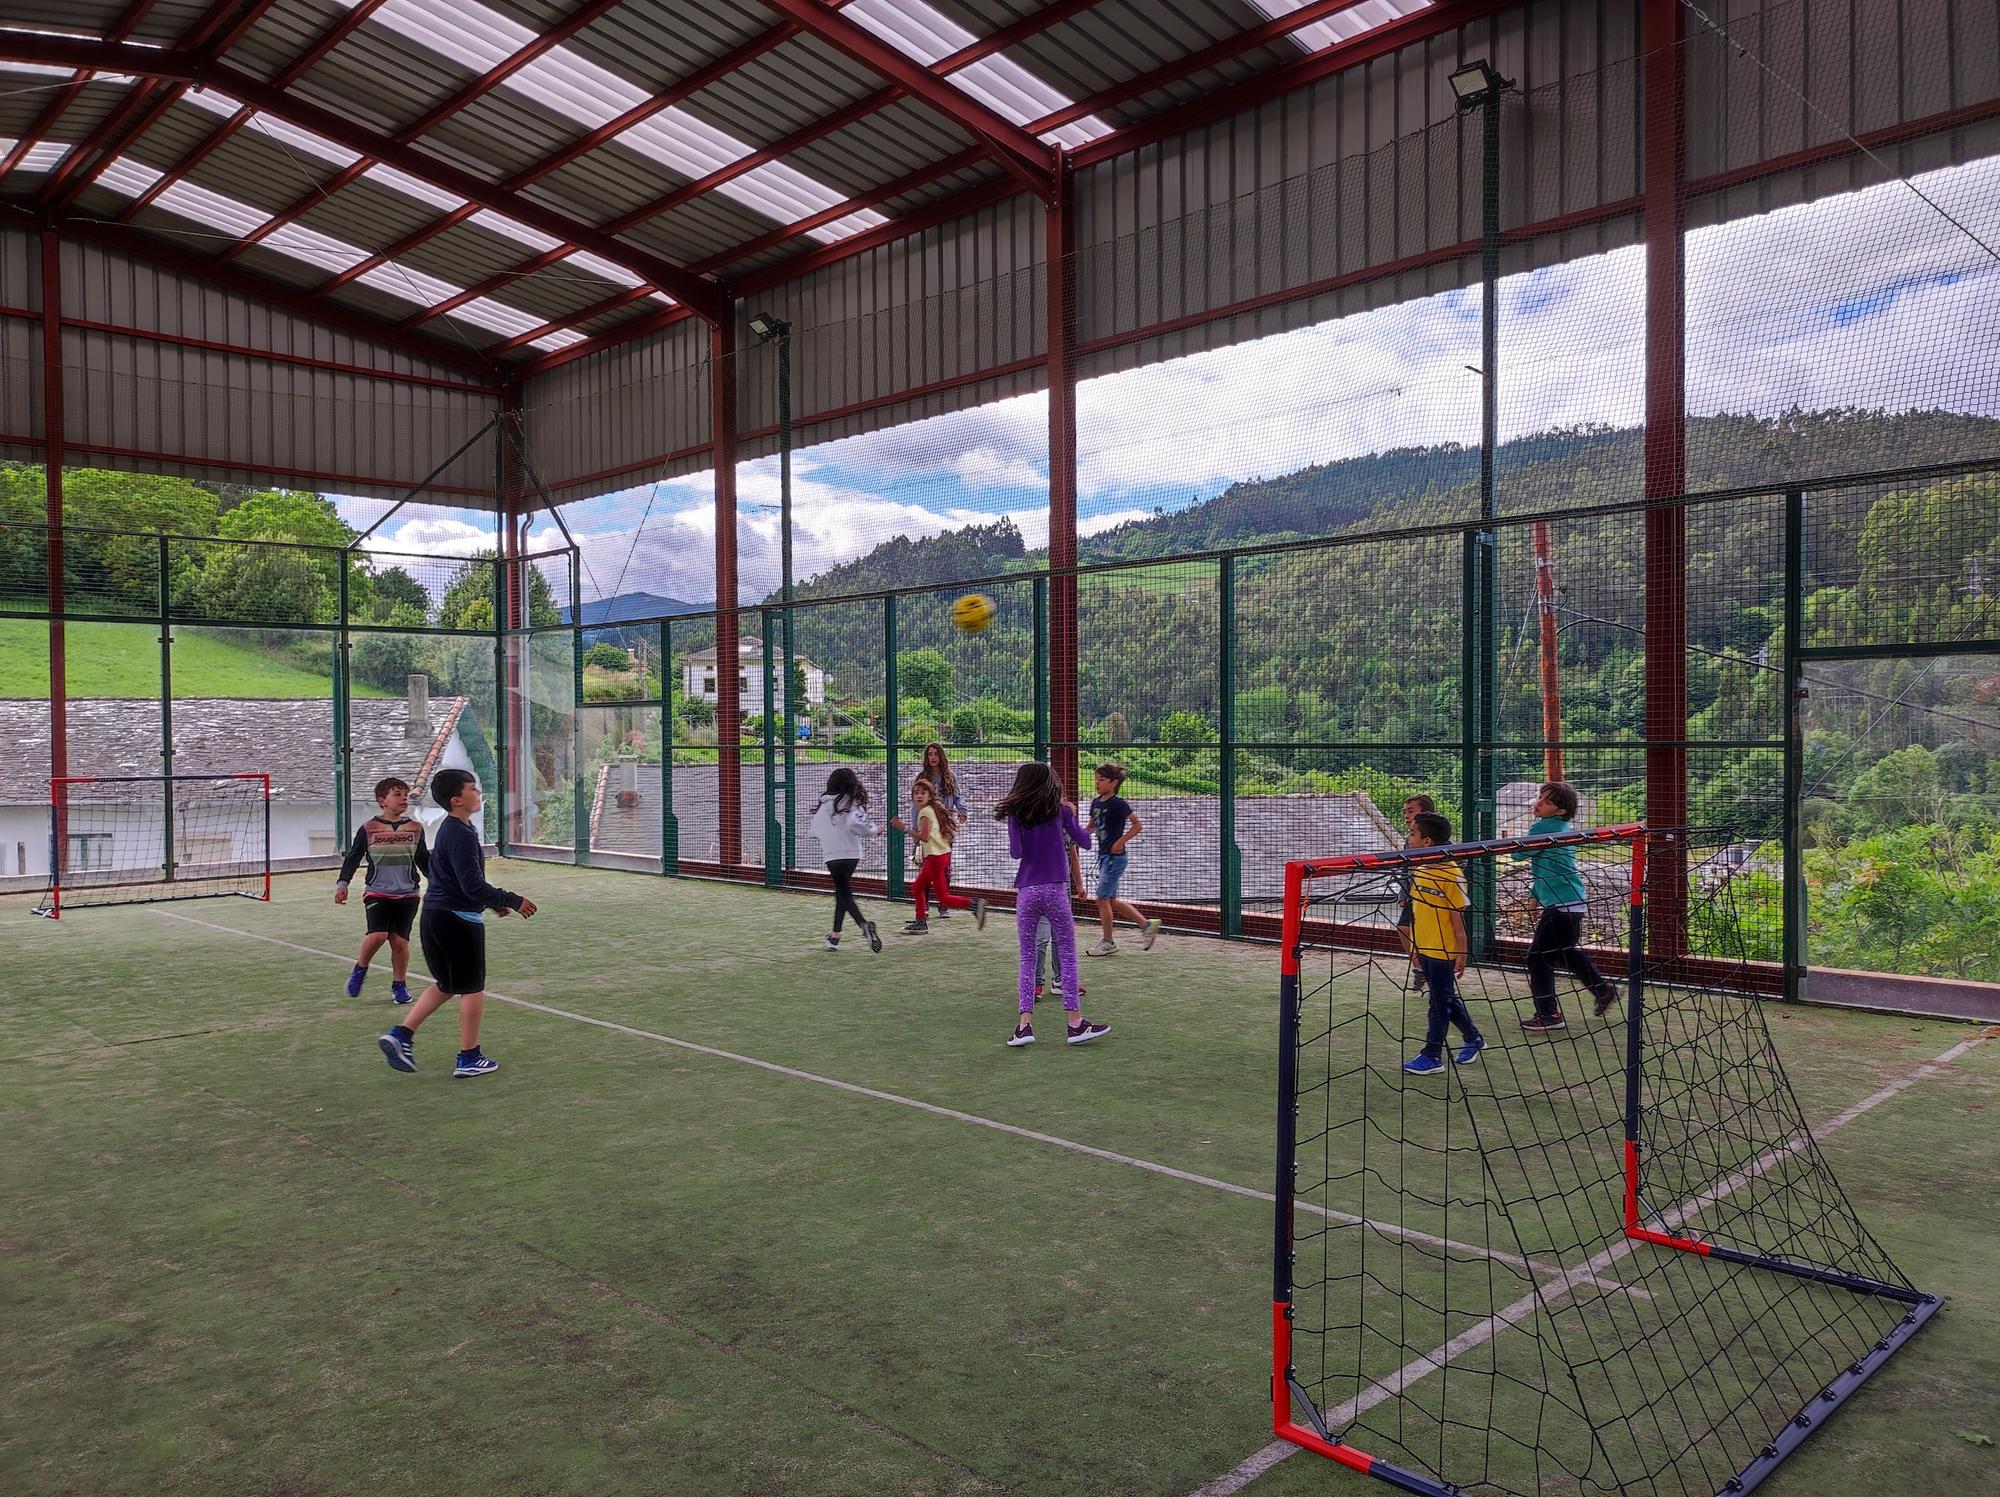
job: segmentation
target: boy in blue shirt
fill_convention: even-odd
[[[1534,1012],[1520,1024],[1529,1033],[1545,1033],[1566,1028],[1566,1020],[1555,995],[1555,969],[1558,962],[1595,997],[1594,1013],[1602,1017],[1617,1000],[1616,989],[1598,971],[1578,945],[1588,892],[1577,865],[1574,845],[1513,853],[1512,857],[1532,859],[1534,900],[1541,910],[1527,958]],[[1580,798],[1567,782],[1544,783],[1532,808],[1536,817],[1529,830],[1530,835],[1572,832]]]
[[[393,1069],[414,1073],[413,1032],[451,997],[459,1000],[461,1044],[453,1072],[454,1077],[478,1077],[497,1071],[498,1063],[484,1056],[478,1043],[486,980],[483,911],[490,909],[502,917],[516,910],[526,919],[538,910],[533,901],[485,882],[483,847],[471,820],[482,810],[482,793],[474,776],[464,771],[444,768],[430,779],[433,801],[449,813],[438,829],[429,860],[429,885],[424,898],[419,928],[422,950],[433,979],[405,1020],[379,1037],[378,1046]]]

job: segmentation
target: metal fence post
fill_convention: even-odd
[[[494,652],[496,720],[495,729],[495,802],[496,844],[500,857],[508,856],[510,810],[508,793],[513,749],[508,731],[509,709],[508,655],[509,645],[506,624],[510,606],[508,565],[504,557],[496,557],[494,563]]]
[[[583,742],[582,718],[584,703],[584,635],[580,625],[573,624],[571,635],[571,665],[572,687],[571,738],[572,742],[573,858],[577,866],[589,866],[591,841],[590,812],[595,802],[594,787],[588,785]],[[576,593],[571,591],[573,620],[581,616]]]
[[[351,586],[348,553],[340,553],[337,589],[339,616],[332,663],[333,767],[335,847],[344,855],[352,834],[351,716],[349,698],[351,687]],[[412,794],[421,793],[423,786],[412,786]]]
[[[1050,753],[1049,650],[1048,630],[1049,616],[1049,581],[1045,573],[1033,580],[1032,674],[1033,682],[1034,755],[1038,760],[1047,761]]]
[[[1241,854],[1236,837],[1236,697],[1235,576],[1234,557],[1224,556],[1218,563],[1219,658],[1218,663],[1219,716],[1220,840],[1219,897],[1221,933],[1227,937],[1240,936],[1242,928]]]
[[[900,815],[898,790],[900,729],[898,651],[898,598],[891,593],[884,600],[885,700],[884,716],[886,789],[886,816],[892,819]],[[901,899],[905,892],[905,838],[902,832],[891,826],[887,836],[886,893],[890,899]]]
[[[1802,817],[1805,693],[1798,652],[1803,644],[1804,538],[1804,491],[1797,488],[1786,490],[1784,526],[1784,607],[1782,634],[1785,741],[1783,760],[1783,853],[1781,929],[1784,998],[1795,1001],[1805,997],[1807,893],[1803,874]]]
[[[776,761],[774,733],[777,702],[773,674],[775,657],[774,620],[770,610],[765,608],[760,616],[763,675],[763,711],[760,737],[762,742],[765,834],[764,881],[767,887],[781,887],[783,875],[783,840],[777,817]]]
[[[174,757],[172,704],[173,700],[170,563],[168,536],[160,535],[158,543],[158,595],[160,660],[162,772],[166,779],[163,785],[163,879],[172,883],[176,864],[173,789]],[[335,755],[336,777],[340,774],[339,741],[336,736]],[[342,596],[344,620],[345,592]]]
[[[659,645],[662,679],[661,790],[661,856],[663,876],[677,876],[679,872],[679,828],[674,806],[673,767],[675,736],[674,695],[674,675],[671,650],[672,624],[670,618],[661,618],[659,625]]]

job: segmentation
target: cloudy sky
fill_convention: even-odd
[[[1830,407],[1943,408],[2000,416],[2000,158],[1914,178],[1884,185],[1691,233],[1687,247],[1689,408],[1699,414]],[[1478,442],[1480,293],[1474,287],[1086,382],[1079,387],[1079,518],[1085,535],[1212,496],[1233,482],[1400,446]],[[1046,396],[1037,394],[806,448],[794,454],[795,570],[803,579],[897,534],[922,536],[1011,515],[1032,547],[1046,542]],[[1502,439],[1580,423],[1638,425],[1642,409],[1643,252],[1635,247],[1507,278],[1501,285]],[[641,590],[698,603],[712,602],[712,477],[704,472],[564,507],[584,555],[586,596]],[[739,468],[741,598],[759,599],[778,586],[777,461],[773,457]],[[383,549],[460,555],[491,545],[491,518],[428,509],[395,518],[377,535]],[[350,518],[367,524],[387,506],[375,501],[343,500]],[[536,535],[560,543],[546,520]]]

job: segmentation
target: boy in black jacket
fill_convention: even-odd
[[[483,912],[489,908],[501,917],[517,910],[525,919],[536,913],[536,904],[518,894],[497,888],[485,881],[483,847],[471,820],[482,808],[482,794],[475,778],[465,771],[445,768],[430,779],[432,799],[449,814],[439,826],[429,859],[430,882],[423,903],[420,925],[421,949],[434,981],[417,1000],[405,1023],[393,1027],[377,1041],[390,1066],[400,1071],[414,1072],[413,1039],[416,1028],[453,996],[459,999],[461,1045],[453,1073],[455,1077],[483,1076],[498,1070],[498,1063],[484,1056],[478,1044],[486,975]]]
[[[366,933],[345,989],[349,997],[359,997],[373,957],[386,943],[391,953],[392,1001],[403,1006],[413,1001],[406,987],[410,935],[421,898],[420,875],[428,874],[428,851],[422,823],[407,817],[410,788],[402,779],[391,777],[376,784],[374,795],[381,813],[359,826],[340,871],[333,902],[347,904],[350,882],[365,861],[364,902]]]

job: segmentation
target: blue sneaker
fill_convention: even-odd
[[[352,970],[346,984],[345,990],[348,997],[353,998],[359,997],[362,991],[368,968],[356,965]]]
[[[1402,1070],[1408,1074],[1426,1075],[1438,1072],[1443,1069],[1442,1059],[1420,1054],[1403,1065]]]
[[[454,1077],[475,1077],[490,1074],[499,1069],[499,1063],[483,1055],[480,1051],[476,1049],[470,1052],[461,1052],[457,1060],[453,1073]]]
[[[1462,1066],[1477,1062],[1486,1045],[1483,1037],[1467,1043],[1458,1050],[1454,1057],[1455,1064]]]
[[[413,1054],[412,1035],[398,1026],[379,1036],[378,1045],[391,1067],[399,1071],[414,1073],[417,1069]]]
[[[414,1001],[404,982],[394,982],[392,988],[392,1001],[398,1005],[406,1005]]]

